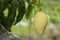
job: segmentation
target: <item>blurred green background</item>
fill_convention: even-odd
[[[60,25],[60,1],[58,0],[41,0],[41,7],[42,9],[46,14],[48,18],[48,24],[45,31],[46,35],[48,33],[50,29],[52,29],[56,32],[58,28]],[[25,14],[22,20],[18,23],[17,24],[12,26],[11,30],[13,31],[10,31],[14,34],[16,34],[20,36],[24,35],[27,36],[29,35],[29,33],[33,34],[31,33],[35,32],[35,30],[33,24],[35,14],[35,10],[36,12],[38,8],[36,5],[35,8],[32,12],[31,14],[31,18],[27,20],[25,17]],[[8,10],[7,9],[4,11],[5,15],[6,16],[7,16]],[[26,9],[28,4],[26,1],[25,3]],[[37,3],[36,2],[36,4],[37,4]],[[36,32],[36,34],[37,34],[37,33]]]

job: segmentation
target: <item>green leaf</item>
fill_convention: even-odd
[[[18,3],[18,14],[16,18],[16,20],[14,24],[16,24],[20,21],[21,21],[25,13],[25,0],[19,0]]]
[[[11,5],[8,6],[8,16],[7,16],[7,23],[8,25],[6,26],[6,28],[9,31],[11,30],[12,23],[14,22],[15,19],[15,16],[16,16],[16,8],[17,8],[17,3],[16,4],[17,0],[14,0],[11,2]],[[9,27],[8,27],[9,26]]]
[[[31,15],[32,9],[33,11],[32,0],[28,0],[28,8],[27,8],[25,16],[26,16],[26,19],[29,19]]]
[[[37,6],[39,2],[37,1],[39,0],[32,0],[32,4],[35,6]]]

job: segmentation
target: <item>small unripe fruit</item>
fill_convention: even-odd
[[[43,11],[38,11],[40,12],[37,12],[34,18],[34,27],[36,32],[41,35],[43,34],[46,28],[47,22],[48,24],[48,19],[46,15]]]

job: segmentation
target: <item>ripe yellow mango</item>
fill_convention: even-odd
[[[48,24],[48,20],[47,15],[42,11],[38,11],[40,12],[37,12],[34,18],[34,23],[33,21],[35,31],[39,34],[42,35],[44,32],[46,28],[47,22]]]

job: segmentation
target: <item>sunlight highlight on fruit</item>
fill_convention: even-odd
[[[47,22],[48,24],[48,19],[46,15],[43,11],[39,11],[41,12],[37,12],[34,18],[34,27],[36,32],[40,35],[42,35],[44,32],[46,28]]]

